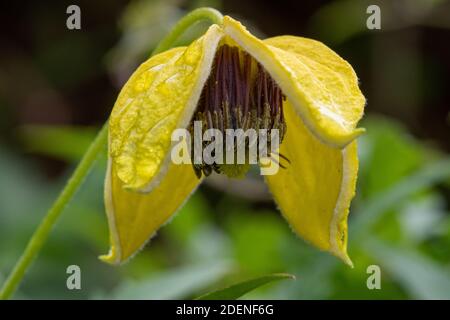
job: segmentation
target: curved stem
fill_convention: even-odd
[[[107,125],[105,124],[85,154],[64,188],[34,233],[22,255],[16,264],[10,275],[5,282],[0,293],[0,299],[8,299],[14,292],[24,275],[28,267],[40,251],[58,217],[84,180],[101,150],[105,147],[107,139]]]
[[[55,223],[65,207],[72,198],[83,182],[101,150],[106,146],[108,134],[108,125],[106,123],[96,137],[90,146],[72,175],[56,200],[28,242],[27,246],[0,290],[0,300],[7,299],[11,297],[23,278],[27,270],[40,251],[48,237]],[[152,54],[153,55],[171,48],[175,42],[187,29],[201,20],[208,20],[214,23],[221,24],[223,18],[221,13],[214,9],[210,8],[199,8],[191,12],[179,20],[172,30],[159,44]]]
[[[172,47],[177,39],[186,31],[186,29],[199,22],[203,20],[208,20],[214,24],[222,24],[223,17],[221,13],[217,10],[212,8],[201,8],[194,10],[186,15],[178,21],[166,37],[159,43],[157,47],[153,50],[152,55],[154,55],[164,51]]]

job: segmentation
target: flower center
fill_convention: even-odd
[[[264,142],[268,145],[266,150],[270,150],[271,138],[270,132],[274,129],[278,130],[279,143],[282,142],[286,130],[286,126],[283,114],[283,102],[286,98],[279,87],[269,74],[252,56],[236,47],[224,44],[217,50],[210,75],[204,87],[190,126],[191,134],[194,127],[194,121],[201,121],[203,130],[216,129],[225,134],[229,129],[246,131],[252,129],[258,132],[265,129],[268,134]],[[201,164],[194,164],[194,169],[199,179],[202,174],[209,176],[213,170],[218,173],[224,174],[230,177],[242,177],[248,171],[250,164],[246,155],[246,162],[239,164],[230,164],[226,162],[208,164],[203,161]],[[195,149],[192,142],[191,150]],[[262,141],[256,141],[258,146]]]

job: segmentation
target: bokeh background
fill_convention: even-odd
[[[16,297],[73,299],[130,298],[152,299],[190,298],[239,281],[274,272],[287,272],[295,275],[297,280],[286,280],[255,290],[245,298],[292,299],[416,299],[450,298],[450,132],[449,128],[450,92],[450,0],[403,0],[380,1],[352,0],[318,1],[198,0],[64,1],[2,2],[0,12],[0,284],[11,269],[34,230],[101,125],[107,118],[122,85],[137,65],[141,63],[178,18],[193,8],[205,5],[215,7],[241,20],[260,37],[288,34],[310,37],[323,41],[353,65],[360,79],[362,89],[368,100],[365,117],[361,124],[368,132],[360,140],[360,173],[356,198],[351,206],[349,251],[356,267],[352,270],[336,259],[309,246],[293,234],[278,212],[259,176],[250,174],[246,180],[225,180],[217,176],[207,180],[177,215],[139,255],[122,267],[112,267],[100,262],[96,257],[108,250],[108,232],[102,199],[105,157],[101,157],[81,189],[65,211],[41,254],[28,273]],[[66,267],[73,264],[80,265],[82,273],[82,291],[69,291],[66,287]],[[382,9],[382,30],[366,29],[366,7],[377,3]],[[82,30],[68,30],[66,9],[72,3],[81,7]],[[381,290],[368,290],[366,268],[373,264],[380,266],[382,274]],[[180,44],[188,43],[206,28],[201,24],[180,40]]]

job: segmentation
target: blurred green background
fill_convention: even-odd
[[[362,126],[367,128],[367,134],[360,139],[360,171],[357,194],[350,213],[349,253],[356,267],[352,270],[336,259],[311,247],[295,236],[277,211],[260,177],[251,174],[246,180],[225,180],[217,176],[207,180],[177,215],[140,254],[120,268],[101,263],[96,257],[108,250],[108,230],[102,199],[105,157],[99,160],[82,188],[67,208],[39,257],[28,273],[16,296],[23,299],[42,298],[76,299],[127,298],[152,299],[191,298],[213,289],[272,272],[288,272],[298,279],[278,282],[251,292],[245,298],[282,299],[450,299],[450,159],[449,155],[450,65],[450,0],[412,0],[373,1],[357,0],[321,1],[276,1],[164,0],[103,1],[52,1],[1,3],[0,15],[0,284],[11,269],[36,227],[112,107],[122,84],[179,17],[193,8],[205,5],[215,7],[241,20],[260,37],[289,34],[311,37],[322,41],[339,53],[355,67],[368,102]],[[366,9],[369,4],[379,4],[382,15],[382,30],[366,30]],[[82,290],[69,291],[66,287],[66,267],[73,264],[81,266]],[[66,7],[77,3],[81,9],[82,30],[66,29]],[[369,290],[366,285],[368,265],[379,265],[382,273],[381,290]],[[180,44],[189,42],[205,29],[201,24],[180,40]]]

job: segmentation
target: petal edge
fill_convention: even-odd
[[[219,42],[223,35],[221,28],[217,25],[212,25],[205,34],[187,47],[175,48],[161,53],[152,57],[141,65],[130,78],[120,93],[112,112],[109,122],[109,146],[110,154],[117,170],[117,174],[124,183],[125,187],[136,191],[149,192],[162,181],[170,162],[171,135],[174,129],[187,127],[197,104],[204,84],[209,75],[216,49]]]
[[[334,148],[324,144],[309,132],[288,101],[285,105],[285,112],[287,127],[286,135],[279,151],[291,161],[285,169],[280,169],[274,176],[266,176],[266,181],[281,212],[296,234],[320,249],[329,252],[338,257],[348,265],[352,265],[347,253],[347,219],[349,207],[355,191],[358,164],[355,141],[350,144],[343,150]]]
[[[327,82],[329,78],[323,76],[329,73],[316,74],[310,70],[310,66],[300,59],[297,54],[271,45],[254,37],[242,24],[227,15],[224,19],[224,31],[229,36],[240,46],[262,64],[282,89],[289,99],[295,106],[295,110],[303,120],[305,124],[314,135],[323,142],[331,146],[343,148],[365,131],[361,128],[356,128],[357,123],[362,116],[365,100],[358,88],[355,95],[348,97],[355,101],[352,105],[344,104],[336,104],[330,92],[335,93],[332,83],[321,82],[324,78]],[[348,68],[349,64],[321,43],[322,51]],[[352,120],[345,113],[336,112],[350,107],[355,111]],[[350,66],[351,72],[347,74],[349,82],[358,82]],[[310,43],[320,43],[316,41]],[[343,96],[346,94],[339,93]]]
[[[109,159],[107,175],[105,181],[105,205],[110,233],[110,249],[108,254],[100,257],[102,261],[112,264],[120,264],[126,261],[144,246],[160,227],[169,221],[172,216],[179,210],[201,182],[195,175],[191,165],[184,164],[178,165],[170,164],[165,179],[149,193],[145,194],[131,191],[124,188],[123,184],[116,175],[114,164]]]

